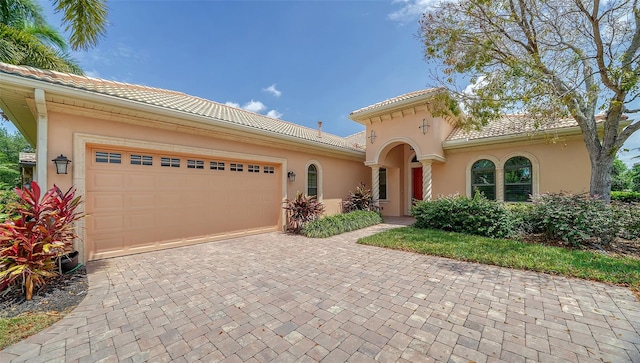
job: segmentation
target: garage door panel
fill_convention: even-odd
[[[86,190],[86,210],[91,217],[86,220],[89,255],[93,258],[102,258],[202,242],[229,235],[238,235],[276,229],[279,222],[281,208],[280,197],[281,168],[275,167],[275,174],[264,174],[262,165],[259,173],[249,173],[248,165],[257,165],[244,161],[224,161],[226,170],[211,170],[207,158],[193,158],[204,161],[204,169],[187,168],[187,157],[143,152],[154,160],[152,165],[131,164],[130,153],[117,150],[99,150],[103,152],[114,152],[122,155],[121,164],[97,163],[92,160],[95,150],[89,148],[87,161]],[[162,157],[180,158],[180,168],[161,166],[160,161]],[[230,170],[230,163],[243,164],[243,172]]]
[[[142,174],[136,173],[134,174],[127,174],[127,188],[132,189],[143,190],[149,188],[155,188],[155,182],[156,176],[149,174]]]
[[[143,209],[144,210],[155,209],[156,205],[155,200],[155,196],[153,193],[137,192],[136,193],[126,194],[124,202],[124,207],[129,210]]]
[[[92,180],[93,185],[96,190],[122,190],[125,186],[125,176],[120,174],[114,174],[108,171],[102,171],[93,175]]]

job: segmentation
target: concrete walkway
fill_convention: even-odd
[[[35,336],[0,351],[0,362],[140,362],[144,361],[207,362],[311,362],[315,361],[334,362],[429,362],[438,361],[461,362],[640,362],[640,304],[628,289],[603,284],[463,262],[354,244],[358,237],[371,234],[394,226],[385,224],[327,239],[309,239],[275,233],[93,262],[88,265],[90,288],[88,296],[69,316]]]

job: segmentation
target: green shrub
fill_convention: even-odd
[[[514,236],[524,236],[532,232],[534,229],[532,222],[533,207],[532,203],[519,202],[515,203],[506,203],[505,206],[511,214],[512,219],[514,224],[515,232]]]
[[[377,212],[380,211],[380,208],[373,199],[373,196],[371,190],[366,188],[366,184],[362,183],[356,187],[354,191],[350,191],[349,196],[344,199],[341,204],[343,213],[349,213],[355,211],[361,210],[368,211],[373,211]]]
[[[620,225],[615,216],[614,209],[602,200],[585,194],[576,195],[562,192],[556,193],[541,194],[532,198],[533,206],[532,221],[534,228],[534,232],[543,233],[547,239],[560,240],[571,246],[579,246],[594,238],[599,239],[601,243],[610,243],[615,236],[620,232]]]
[[[283,208],[285,209],[287,219],[285,228],[286,232],[299,234],[306,224],[319,218],[324,211],[324,205],[317,200],[315,196],[304,196],[302,193],[298,192],[295,199],[285,199]]]
[[[631,203],[614,201],[610,204],[613,209],[614,217],[619,225],[620,229],[618,236],[627,239],[636,239],[640,238],[640,203]]]
[[[450,196],[431,201],[419,201],[412,208],[411,213],[416,219],[415,227],[420,228],[441,229],[441,230],[485,236],[495,238],[503,238],[512,236],[515,232],[515,222],[509,210],[501,203],[487,200],[481,193],[476,193],[473,199],[465,196]]]
[[[303,227],[302,234],[312,238],[323,238],[363,228],[373,225],[381,223],[382,219],[379,213],[372,211],[355,211],[350,213],[338,214],[324,217],[320,219],[310,222]]]
[[[611,194],[611,200],[626,203],[634,203],[632,202],[640,203],[640,192],[628,191],[612,191]]]

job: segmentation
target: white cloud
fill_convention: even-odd
[[[259,101],[254,101],[253,99],[242,106],[243,110],[244,109],[251,112],[260,113],[265,110],[266,110],[267,106],[263,104],[263,103]]]
[[[226,104],[225,105],[232,107],[239,108],[240,108],[240,104],[234,102],[228,101],[224,103]]]
[[[280,97],[282,93],[282,92],[276,89],[276,85],[275,83],[264,89],[262,91],[270,93],[274,96],[276,97]]]
[[[272,118],[279,119],[284,115],[276,110],[270,110],[267,114],[267,116]]]
[[[399,3],[403,4],[400,9],[389,14],[388,17],[390,20],[399,22],[403,24],[409,23],[414,21],[418,19],[423,13],[431,7],[439,2],[439,0],[395,0],[394,3]]]

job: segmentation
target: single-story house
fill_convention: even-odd
[[[444,89],[427,89],[405,94],[352,112],[349,118],[365,126],[365,131],[344,138],[317,129],[305,127],[179,92],[0,63],[0,108],[36,149],[35,181],[50,188],[54,183],[64,189],[75,186],[84,199],[85,218],[79,222],[77,247],[86,261],[226,238],[281,230],[285,221],[281,202],[299,191],[319,197],[330,214],[339,212],[341,200],[362,181],[371,186],[386,216],[407,215],[414,199],[427,199],[456,193],[471,195],[476,188],[492,199],[511,201],[525,200],[532,193],[563,190],[580,192],[589,190],[590,162],[577,124],[570,119],[535,129],[527,118],[515,116],[499,120],[480,130],[466,131],[430,113],[430,101]],[[58,174],[52,160],[61,156],[71,160],[68,174]]]

